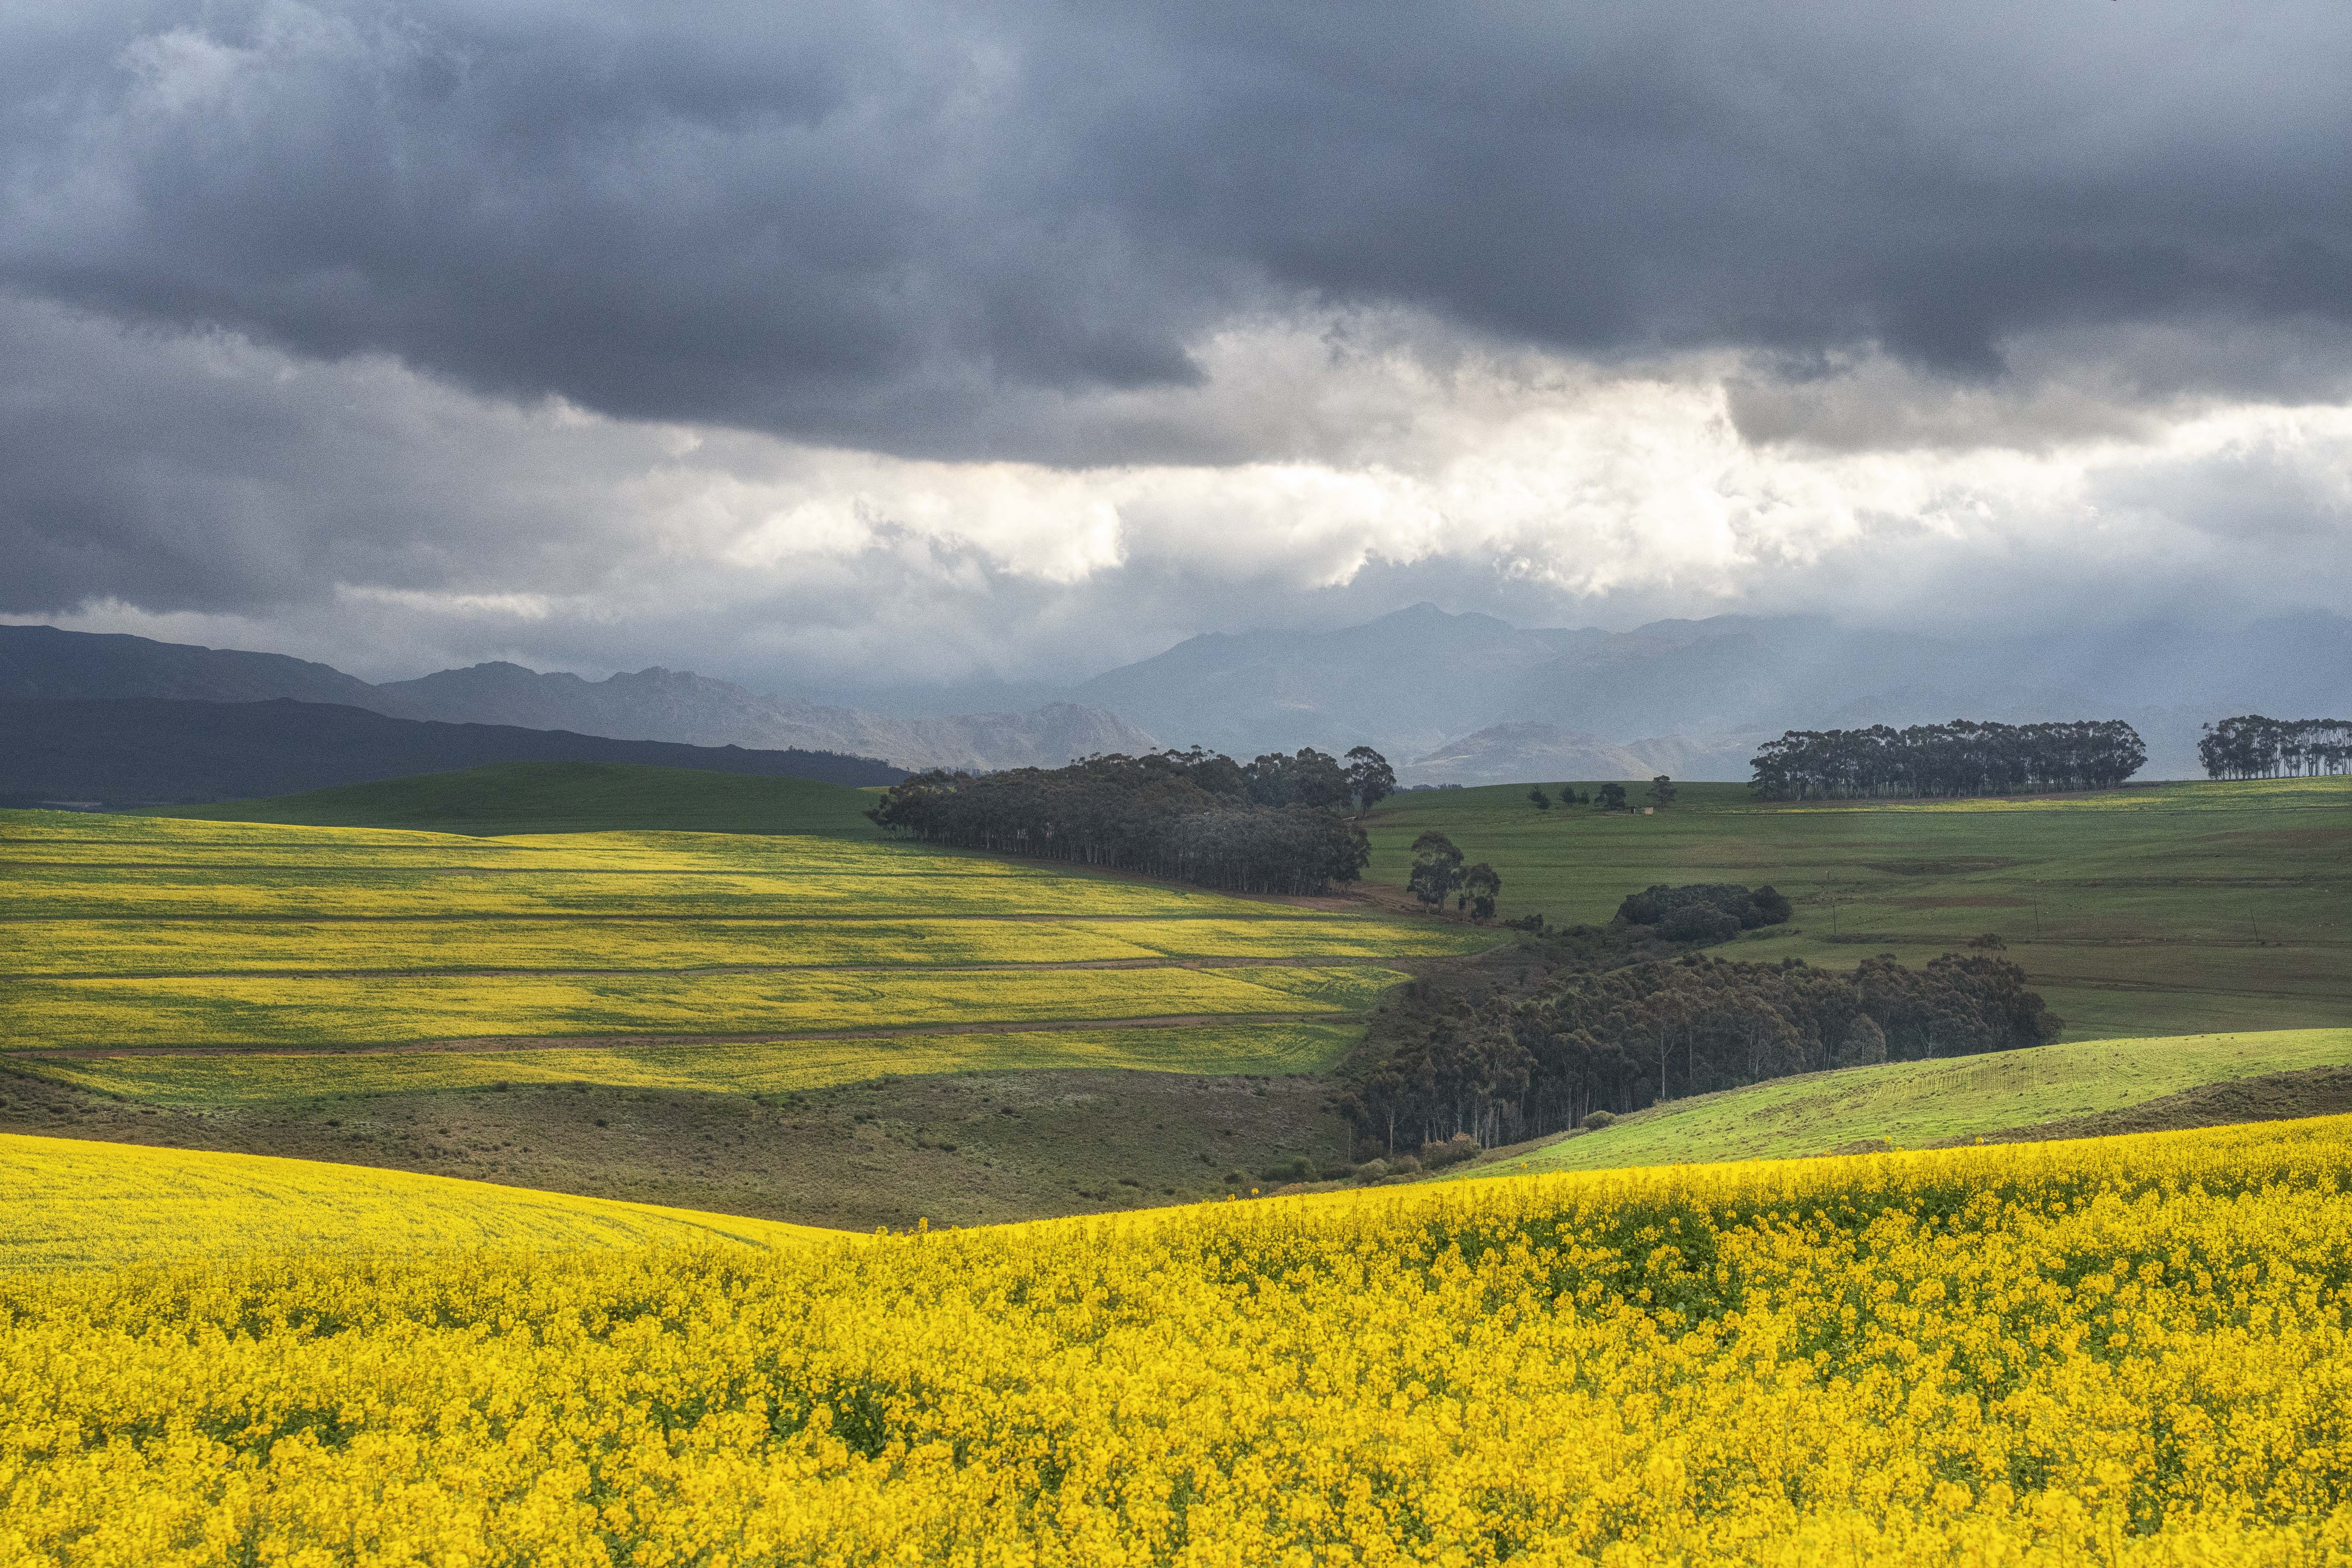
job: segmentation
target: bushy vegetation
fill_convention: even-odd
[[[1727,884],[1693,884],[1677,887],[1656,884],[1622,900],[1615,918],[1627,923],[1655,926],[1665,940],[1683,942],[1716,941],[1762,926],[1787,923],[1791,912],[1790,902],[1769,884],[1751,891],[1744,886]]]
[[[2352,770],[2352,721],[2322,719],[2278,721],[2257,714],[2228,718],[2206,726],[2199,744],[2200,760],[2211,779],[2241,779],[2342,774]]]
[[[869,815],[880,826],[926,842],[1065,860],[1241,892],[1312,895],[1357,879],[1370,853],[1363,832],[1340,814],[1352,804],[1374,805],[1392,788],[1393,777],[1378,753],[1358,747],[1347,763],[1313,751],[1263,756],[1247,764],[1198,750],[1093,757],[1060,769],[1021,769],[982,776],[935,770],[894,785]]]
[[[2343,1409],[2352,1366],[2342,1323],[2352,1130],[2339,1121],[2073,1145],[1399,1188],[809,1247],[299,1258],[26,1278],[0,1283],[0,1557],[30,1563],[1286,1563],[2111,1564],[2336,1563],[2352,1547]]]
[[[2146,761],[2146,747],[2135,729],[2122,721],[2056,722],[2015,726],[1990,721],[1956,721],[1947,724],[1818,731],[1790,731],[1762,746],[1752,762],[1752,790],[1759,798],[1783,800],[1891,797],[1946,797],[2072,791],[2112,787],[2129,778]]]
[[[1886,957],[1866,960],[1852,973],[1820,970],[1791,959],[1776,964],[1744,963],[1693,953],[1571,975],[1531,997],[1442,1016],[1384,1058],[1360,1068],[1346,1102],[1363,1139],[1386,1150],[1405,1150],[1466,1132],[1490,1147],[1571,1128],[1595,1109],[1625,1113],[1654,1102],[1831,1068],[2009,1050],[2050,1042],[2061,1028],[2016,965],[1985,955],[1944,955],[1917,972]]]

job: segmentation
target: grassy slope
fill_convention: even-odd
[[[479,836],[639,829],[751,834],[875,833],[862,814],[875,800],[870,792],[811,781],[626,764],[583,763],[516,763],[253,800],[154,809],[150,815],[222,821],[415,828]]]
[[[2120,1109],[2200,1086],[2280,1072],[2352,1064],[2352,1027],[2084,1042],[1935,1062],[1901,1063],[1809,1075],[1669,1103],[1631,1115],[1614,1125],[1509,1155],[1505,1168],[1559,1171],[1813,1155],[1874,1138],[1908,1147]]]
[[[1489,860],[1504,877],[1503,917],[1540,910],[1556,922],[1605,921],[1624,894],[1655,881],[1772,882],[1797,905],[1793,922],[1717,949],[1726,957],[1848,966],[1864,952],[1890,952],[1916,964],[1988,930],[2000,932],[2076,1039],[2341,1025],[2352,1019],[2352,778],[2165,785],[2040,800],[1783,806],[1752,804],[1741,785],[1683,785],[1681,801],[1655,816],[1605,816],[1585,808],[1535,810],[1521,785],[1412,794],[1383,807],[1372,820],[1373,879],[1402,887],[1411,840],[1429,827],[1449,834],[1473,861]]]
[[[108,1266],[174,1258],[282,1250],[385,1250],[487,1246],[551,1250],[668,1243],[727,1243],[763,1247],[804,1243],[824,1233],[766,1221],[661,1208],[323,1163],[0,1134],[0,1269]]]
[[[0,1049],[373,1045],[474,1037],[791,1033],[832,1029],[1359,1011],[1399,976],[1372,959],[1487,944],[1492,936],[1419,922],[1341,916],[848,837],[605,833],[482,839],[416,832],[14,812],[0,816],[0,870],[24,963],[0,987],[11,1027]],[[1300,966],[1185,967],[1170,954],[1307,958]],[[1109,970],[1050,967],[1108,959],[1138,967]]]

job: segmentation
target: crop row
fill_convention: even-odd
[[[818,971],[753,973],[334,977],[224,976],[0,982],[0,1012],[8,1017],[7,1049],[99,1049],[153,1047],[381,1046],[424,1040],[511,1037],[609,1037],[647,1034],[718,1036],[1055,1020],[1360,1011],[1404,975],[1372,966],[1307,970],[1270,966],[1211,969],[844,972]]]
[[[1157,960],[1169,957],[1369,958],[1451,952],[1492,943],[1494,936],[1444,922],[1379,921],[1350,918],[1004,921],[868,920],[634,921],[625,919],[571,921],[64,921],[25,924],[11,931],[5,969],[19,975],[285,972],[425,969],[685,969],[733,966],[924,965]]]
[[[891,1076],[1038,1069],[1121,1069],[1211,1074],[1291,1074],[1326,1069],[1352,1044],[1359,1031],[1350,1025],[1286,1022],[1185,1027],[938,1034],[877,1038],[603,1047],[489,1052],[373,1052],[331,1055],[169,1055],[45,1060],[17,1069],[128,1100],[176,1107],[239,1107],[390,1094],[589,1083],[606,1087],[740,1094],[789,1093]]]

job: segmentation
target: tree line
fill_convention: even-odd
[[[2259,715],[2242,715],[2204,726],[2199,744],[2199,756],[2210,777],[2217,780],[2341,774],[2352,769],[2352,721],[2326,719],[2280,721]]]
[[[1762,746],[1752,761],[1751,791],[1763,799],[1859,798],[1895,796],[1954,796],[2055,792],[2112,787],[2129,778],[2146,762],[2146,745],[2131,724],[2112,720],[2011,725],[1973,720],[1896,729],[1883,724],[1856,730],[1790,731]]]
[[[978,775],[936,769],[895,784],[866,816],[884,828],[926,842],[1071,861],[1241,892],[1313,894],[1358,879],[1370,856],[1367,837],[1341,813],[1368,808],[1394,791],[1394,774],[1380,753],[1360,746],[1340,760],[1311,750],[1262,756],[1246,764],[1199,749],[1090,757],[1059,769],[1026,768]]]
[[[1465,1134],[1489,1147],[1574,1128],[1599,1110],[1619,1115],[1657,1102],[1824,1068],[2023,1048],[2050,1042],[2062,1027],[2017,965],[1987,953],[1945,954],[1916,971],[1886,955],[1865,960],[1851,973],[1815,969],[1796,959],[1753,964],[1693,952],[1570,975],[1521,1001],[1491,1001],[1437,1017],[1383,1058],[1354,1068],[1344,1103],[1361,1143],[1401,1153]]]

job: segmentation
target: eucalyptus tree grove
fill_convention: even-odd
[[[1575,1127],[1596,1110],[1620,1113],[1657,1102],[1824,1068],[2010,1049],[2048,1043],[2061,1027],[2015,964],[1991,956],[1947,954],[1915,971],[1888,957],[1865,959],[1852,973],[1816,969],[1794,959],[1759,965],[1694,954],[1569,976],[1535,996],[1513,1003],[1497,1000],[1441,1018],[1387,1057],[1358,1069],[1344,1101],[1361,1142],[1404,1152],[1466,1133],[1489,1147]]]
[[[928,842],[1066,860],[1246,892],[1312,894],[1359,878],[1370,857],[1367,837],[1340,813],[1355,800],[1360,781],[1379,791],[1387,765],[1373,752],[1356,758],[1352,768],[1313,750],[1261,757],[1245,765],[1197,748],[1185,752],[1094,756],[1059,769],[1027,768],[979,775],[934,770],[896,784],[867,816],[880,826]]]
[[[2146,748],[2136,729],[2123,721],[2089,721],[2011,725],[1990,721],[1957,721],[1945,724],[1816,731],[1792,730],[1762,746],[1752,761],[1751,790],[1764,799],[1935,797],[2058,792],[2112,787],[2129,778],[2146,762]]]
[[[2200,759],[2211,779],[2232,779],[2341,774],[2352,770],[2352,721],[2326,719],[2276,721],[2258,714],[2224,719],[2205,726],[2199,745]]]

